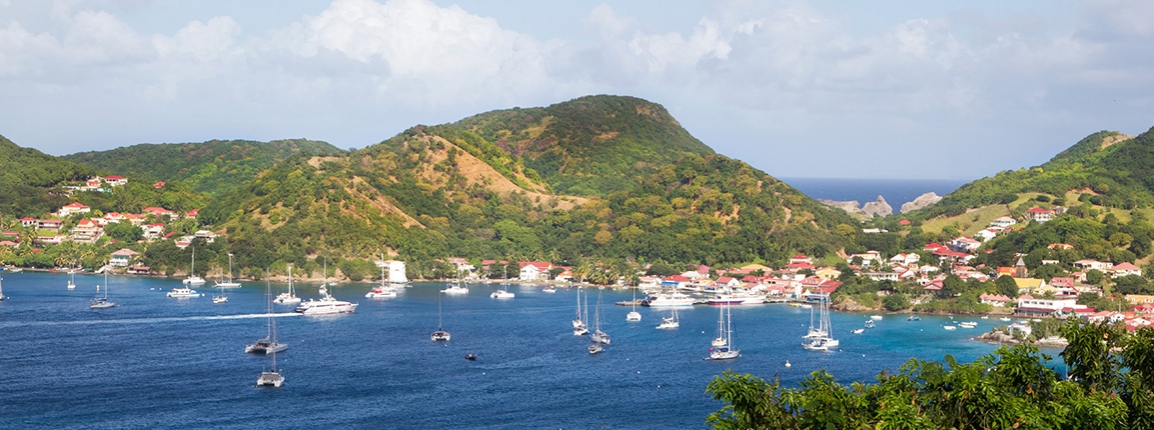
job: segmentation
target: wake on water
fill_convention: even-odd
[[[174,317],[118,319],[98,320],[50,321],[8,322],[0,323],[0,327],[44,326],[53,325],[79,325],[102,324],[128,324],[157,323],[183,321],[210,320],[251,319],[269,317],[268,313],[262,313],[258,314],[219,315],[205,316],[196,316]],[[273,317],[290,317],[304,315],[294,312],[272,314]]]

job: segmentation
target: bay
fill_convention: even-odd
[[[723,406],[703,394],[710,379],[728,369],[781,380],[789,387],[814,370],[827,369],[841,382],[871,382],[882,369],[895,369],[910,358],[939,360],[948,353],[967,362],[997,347],[968,339],[1000,322],[982,319],[977,330],[944,331],[945,317],[922,316],[921,322],[907,322],[904,315],[889,315],[861,336],[848,333],[865,322],[866,314],[834,313],[832,322],[841,350],[829,353],[805,352],[799,344],[810,320],[810,310],[782,305],[734,306],[735,343],[743,355],[734,361],[703,361],[717,328],[718,308],[699,306],[680,310],[681,329],[668,331],[654,329],[668,310],[638,307],[644,318],[639,324],[624,321],[628,309],[611,303],[632,298],[630,291],[589,290],[591,303],[602,294],[602,328],[614,338],[601,355],[587,354],[588,337],[573,337],[570,324],[575,310],[575,289],[545,294],[539,287],[513,286],[514,300],[489,299],[496,285],[472,284],[468,295],[443,297],[444,328],[452,333],[452,342],[435,344],[428,337],[437,325],[437,300],[444,283],[416,283],[394,299],[374,300],[363,297],[372,284],[342,284],[331,290],[337,298],[361,303],[354,314],[325,317],[296,316],[288,306],[276,306],[281,340],[291,345],[277,360],[287,383],[280,389],[254,389],[255,379],[268,364],[268,357],[243,354],[244,346],[265,335],[265,283],[252,281],[230,292],[227,304],[212,304],[210,289],[200,288],[206,297],[179,300],[164,297],[180,280],[110,276],[112,298],[120,306],[99,312],[86,306],[104,277],[77,276],[78,289],[66,291],[66,274],[20,273],[4,275],[5,300],[0,305],[0,428],[252,428],[310,428],[343,425],[390,428],[703,428],[705,416]],[[316,297],[317,285],[298,285],[301,297]],[[479,355],[475,362],[463,359],[469,352]]]
[[[862,204],[874,201],[880,194],[896,212],[900,211],[901,205],[912,201],[924,193],[933,192],[940,196],[944,196],[971,181],[958,179],[879,179],[847,178],[780,178],[781,180],[812,198],[839,201],[855,200]]]

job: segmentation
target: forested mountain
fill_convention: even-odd
[[[293,158],[262,174],[254,181],[215,199],[200,215],[201,221],[227,230],[229,244],[243,267],[263,267],[281,257],[304,264],[307,257],[318,255],[367,258],[384,252],[397,253],[421,271],[420,262],[443,256],[532,258],[556,261],[623,261],[628,258],[713,264],[760,260],[783,261],[794,251],[826,256],[851,243],[844,231],[857,223],[846,214],[823,207],[793,188],[742,162],[717,155],[685,132],[657,105],[634,98],[597,96],[537,109],[520,109],[482,114],[451,125],[414,127],[382,143],[341,156]],[[531,131],[531,125],[495,125],[500,117],[517,118],[525,111],[534,112],[523,124],[545,124],[544,130]],[[532,169],[533,158],[556,157],[557,167]],[[518,140],[486,138],[507,133],[499,130],[517,130]],[[493,124],[491,131],[472,131],[461,124]],[[627,122],[616,120],[648,112]]]
[[[493,146],[520,159],[525,166],[533,170],[556,192],[577,195],[602,195],[635,187],[649,174],[676,160],[689,155],[713,155],[713,150],[692,136],[660,105],[632,97],[599,95],[584,97],[542,108],[513,109],[493,111],[469,117],[455,123],[429,128],[428,133],[438,135],[460,146],[486,147]]]
[[[297,154],[325,155],[345,152],[325,142],[302,139],[291,139],[266,142],[242,140],[214,140],[201,143],[157,144],[141,144],[104,151],[92,151],[67,155],[61,158],[84,164],[107,173],[130,177],[142,181],[184,182],[194,190],[212,195],[227,191],[236,185],[250,181],[273,165]]]
[[[1075,206],[1080,201],[1102,206],[1129,209],[1154,206],[1154,128],[1133,138],[1116,132],[1101,131],[1088,136],[1042,165],[1033,168],[999,172],[995,176],[977,180],[959,188],[934,205],[910,216],[923,219],[941,215],[959,215],[968,209],[998,204],[1008,204],[1017,200],[1020,193],[1043,193],[1049,196],[1045,200],[1060,206]]]
[[[21,147],[0,135],[0,214],[11,215],[17,217],[34,216],[53,211],[69,201],[65,195],[51,192],[59,183],[86,179],[95,173],[95,169],[84,165],[59,159],[31,148]]]

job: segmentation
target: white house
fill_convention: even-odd
[[[972,252],[976,250],[981,246],[981,242],[978,241],[969,237],[958,237],[951,242],[951,247],[958,252]]]
[[[549,271],[552,267],[550,262],[518,262],[521,266],[519,277],[520,281],[528,281],[532,282],[548,280],[549,275]]]
[[[1128,262],[1124,262],[1117,265],[1113,266],[1112,270],[1113,272],[1112,277],[1115,278],[1121,277],[1129,275],[1135,275],[1142,276],[1142,270],[1138,267]]]
[[[1104,272],[1110,271],[1114,267],[1113,263],[1107,262],[1101,262],[1096,260],[1092,260],[1084,259],[1085,260],[1080,260],[1073,263],[1074,267],[1082,269],[1085,271],[1092,270],[1090,269],[1098,270]]]
[[[135,256],[140,254],[129,249],[121,249],[112,253],[111,254],[110,264],[119,267],[127,267]]]
[[[996,230],[988,228],[975,233],[974,237],[982,242],[986,242],[996,237],[998,233]]]
[[[91,208],[78,202],[74,202],[64,206],[57,211],[57,216],[62,217],[67,217],[73,214],[80,213],[87,213],[91,211]]]
[[[1016,224],[1016,221],[1013,217],[1004,216],[995,219],[989,223],[990,226],[1003,227],[1008,227]]]
[[[916,263],[920,261],[920,255],[915,253],[903,254],[899,253],[888,260],[893,264],[908,265]]]

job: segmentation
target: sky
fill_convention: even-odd
[[[417,124],[442,124],[494,109],[543,106],[593,94],[630,95],[662,104],[689,132],[718,152],[780,177],[923,179],[974,179],[1039,164],[1091,133],[1106,129],[1136,136],[1154,125],[1154,2],[1109,0],[842,1],[796,0],[566,2],[450,0],[0,0],[0,134],[23,146],[58,155],[147,143],[200,142],[213,139],[315,139],[347,149],[373,145]]]

